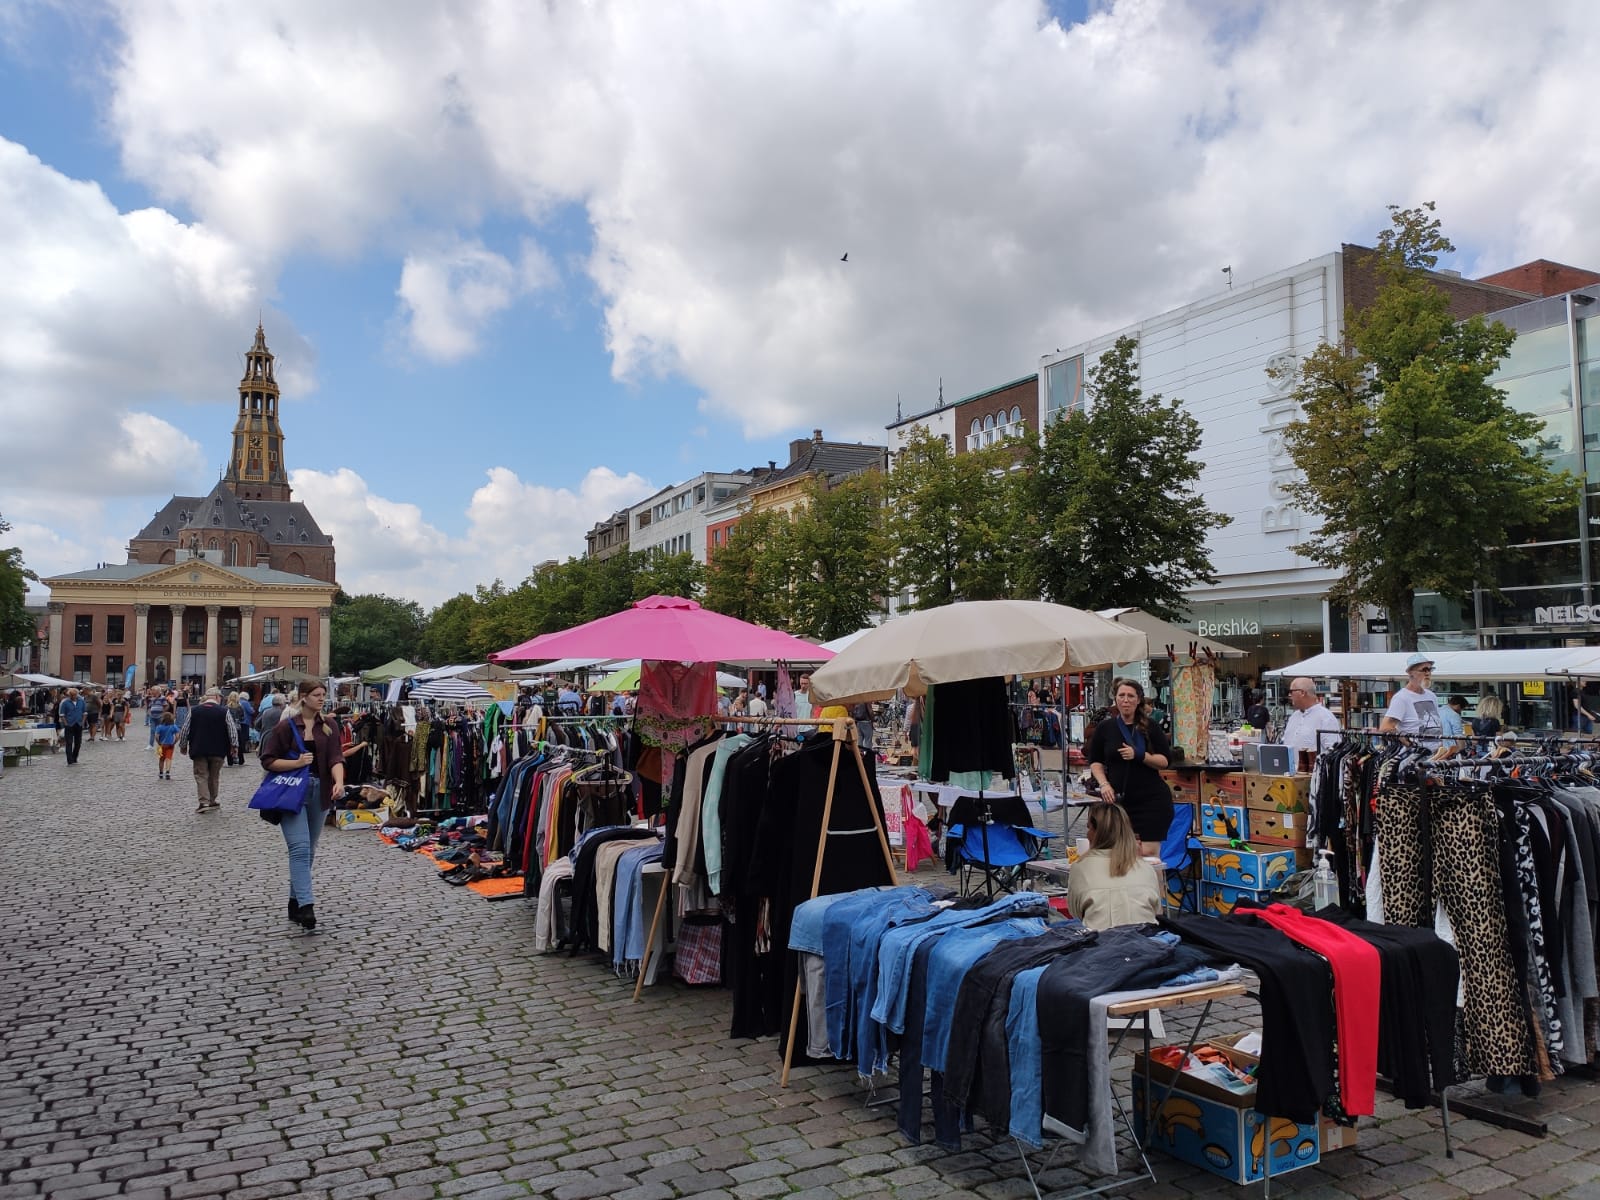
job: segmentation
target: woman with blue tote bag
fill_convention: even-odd
[[[267,820],[276,817],[288,851],[290,896],[287,910],[288,918],[310,932],[316,925],[312,887],[312,865],[325,811],[331,810],[344,789],[344,767],[342,747],[337,727],[321,713],[328,694],[324,683],[306,680],[299,685],[297,701],[263,738],[259,754],[264,769],[273,774],[307,771],[304,801],[297,812],[262,812]]]

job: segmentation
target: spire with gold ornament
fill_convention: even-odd
[[[263,325],[258,323],[254,343],[246,355],[245,372],[239,384],[239,406],[229,464],[224,480],[229,489],[242,500],[291,500],[291,494],[283,453],[283,436],[278,413],[280,394],[274,375],[274,357],[266,345]]]

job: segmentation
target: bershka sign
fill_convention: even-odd
[[[1584,605],[1534,607],[1534,624],[1585,624],[1593,622],[1600,622],[1600,605]]]
[[[1200,637],[1219,637],[1253,635],[1259,636],[1261,631],[1258,620],[1242,618],[1235,618],[1229,620],[1213,622],[1203,620],[1197,621],[1197,631]]]

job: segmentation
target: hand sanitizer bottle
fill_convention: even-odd
[[[1318,910],[1331,906],[1337,906],[1339,899],[1339,892],[1337,880],[1331,864],[1331,851],[1326,849],[1318,851],[1318,863],[1314,875],[1314,907]]]

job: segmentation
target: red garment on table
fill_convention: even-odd
[[[1341,1105],[1349,1116],[1373,1115],[1375,1104],[1381,962],[1377,948],[1346,930],[1281,903],[1258,909],[1238,909],[1237,914],[1249,914],[1274,927],[1296,943],[1312,950],[1328,960],[1333,976]]]
[[[903,785],[901,798],[902,832],[906,855],[906,871],[915,871],[920,862],[935,859],[928,827],[916,814],[911,788]]]

